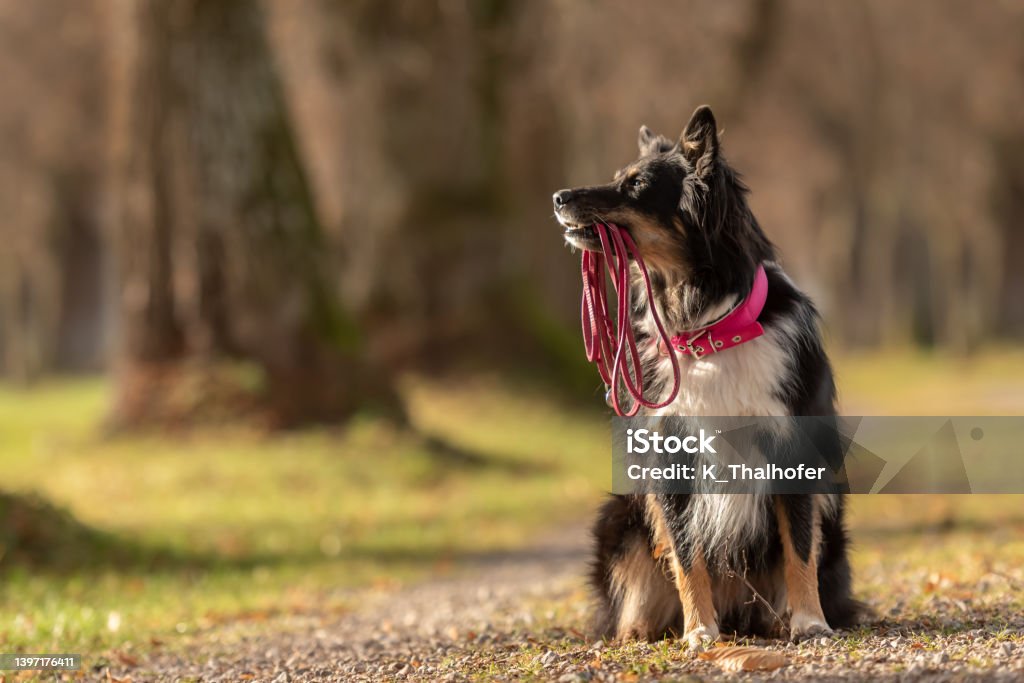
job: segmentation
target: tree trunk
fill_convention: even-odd
[[[393,410],[397,404],[390,377],[365,367],[355,323],[339,305],[336,251],[323,235],[275,72],[260,5],[246,0],[174,0],[139,0],[119,5],[119,18],[134,27],[132,42],[117,73],[115,130],[127,131],[114,153],[122,303],[119,399],[115,407],[114,422],[131,424],[180,416],[160,398],[176,394],[166,385],[178,383],[182,367],[204,374],[226,357],[254,362],[262,371],[266,393],[262,404],[276,424],[343,419],[368,401]],[[211,389],[204,378],[200,395]]]

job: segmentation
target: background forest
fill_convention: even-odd
[[[635,131],[641,122],[674,137],[695,105],[709,101],[717,110],[727,152],[754,189],[752,204],[798,280],[817,297],[838,347],[920,344],[968,352],[1024,331],[1024,232],[1018,228],[1024,215],[1024,11],[1019,3],[931,2],[926,14],[913,2],[816,3],[791,0],[696,2],[323,2],[316,0],[145,3],[128,0],[0,2],[0,67],[6,95],[0,103],[0,231],[0,354],[3,376],[24,383],[51,372],[114,370],[120,384],[118,418],[134,420],[157,408],[141,397],[155,367],[232,359],[254,364],[290,418],[341,416],[368,384],[378,390],[386,374],[475,358],[564,367],[576,355],[577,276],[550,214],[551,191],[603,179],[635,155]]]
[[[579,271],[551,213],[552,191],[603,180],[633,157],[641,123],[674,139],[697,104],[714,106],[727,158],[745,174],[755,213],[780,250],[785,267],[821,308],[847,413],[1019,414],[1024,406],[1024,229],[1024,3],[1018,1],[612,0],[216,0],[0,0],[0,650],[129,647],[271,610],[303,611],[347,602],[336,590],[448,571],[467,556],[516,546],[541,529],[586,518],[606,487],[606,423],[597,373],[585,363],[579,336]],[[925,524],[955,524],[959,507],[915,506]]]

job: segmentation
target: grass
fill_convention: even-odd
[[[528,533],[587,510],[605,481],[608,443],[605,421],[598,412],[580,414],[536,393],[508,390],[495,380],[480,379],[455,385],[409,381],[405,391],[418,428],[447,442],[442,448],[419,436],[397,434],[385,424],[368,418],[356,420],[343,430],[310,430],[274,437],[234,426],[189,433],[100,439],[96,429],[107,401],[107,386],[98,380],[53,382],[26,392],[0,388],[0,487],[14,498],[29,526],[17,532],[22,544],[31,543],[35,554],[8,547],[0,596],[0,651],[99,651],[189,632],[233,618],[260,619],[278,610],[346,609],[345,587],[412,579],[425,573],[450,571],[461,555],[509,548],[522,543]],[[56,552],[47,552],[47,542],[61,545]],[[55,507],[34,501],[37,494]]]
[[[415,426],[445,442],[444,448],[370,418],[357,419],[342,430],[319,429],[274,436],[236,426],[129,437],[101,437],[98,427],[108,400],[108,386],[99,379],[53,381],[26,391],[0,386],[0,486],[9,506],[19,506],[23,526],[11,531],[0,516],[0,651],[63,651],[93,653],[140,648],[232,619],[259,621],[279,612],[349,609],[349,587],[405,581],[455,569],[461,556],[515,547],[539,530],[587,515],[609,483],[607,423],[601,412],[571,408],[536,388],[482,377],[448,382],[409,380],[403,388]],[[861,496],[851,501],[859,590],[880,607],[925,608],[928,581],[944,586],[974,585],[1024,562],[1020,497],[931,497]],[[1023,406],[1024,351],[1004,350],[968,362],[917,352],[845,357],[837,366],[847,414],[1019,414]]]
[[[1024,415],[1024,347],[994,348],[976,356],[958,357],[935,351],[900,350],[882,353],[864,353],[841,356],[836,364],[836,372],[843,412],[848,415]]]

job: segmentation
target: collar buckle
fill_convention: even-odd
[[[694,336],[686,340],[685,344],[685,348],[690,354],[693,359],[698,360],[710,353],[715,351],[713,341],[711,337],[710,331],[706,331]],[[694,342],[706,336],[706,341],[699,344]]]

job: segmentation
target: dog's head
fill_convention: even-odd
[[[677,143],[641,127],[638,138],[639,158],[616,173],[610,183],[558,191],[553,196],[556,217],[565,230],[565,238],[569,244],[582,249],[598,251],[602,248],[593,225],[598,222],[614,223],[629,232],[648,268],[668,281],[692,281],[723,269],[742,270],[735,274],[748,285],[750,276],[758,263],[772,257],[772,249],[750,212],[746,200],[746,189],[721,155],[715,118],[709,106],[701,106],[693,113]]]

